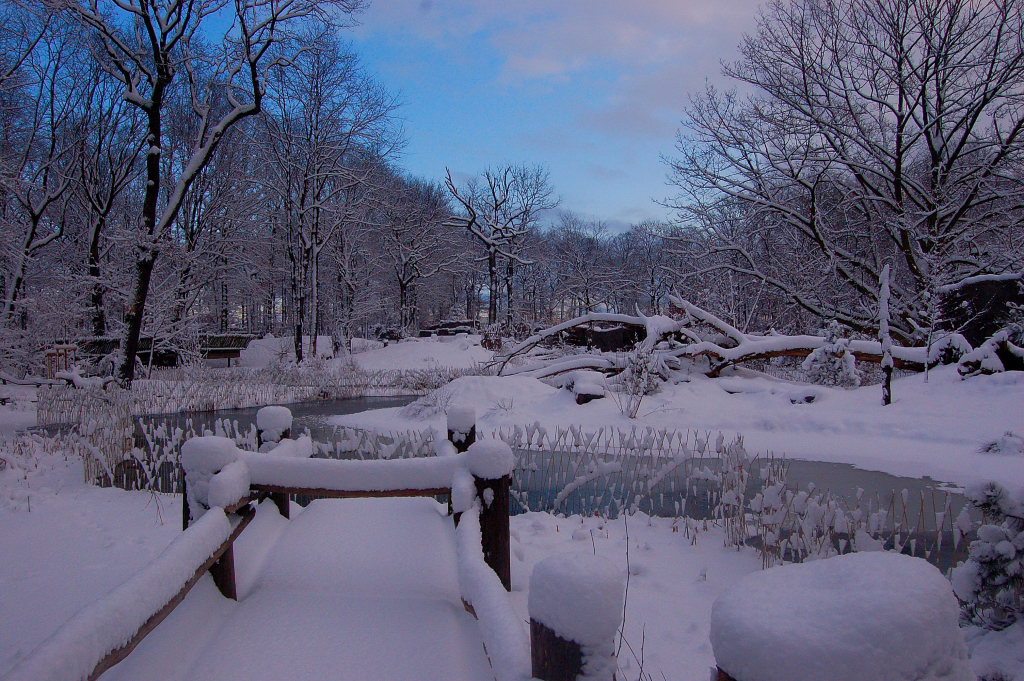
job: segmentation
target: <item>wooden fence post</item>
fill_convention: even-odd
[[[471,408],[453,408],[448,411],[447,418],[447,424],[448,438],[459,453],[466,452],[476,440],[475,417],[475,410]]]
[[[182,527],[183,531],[188,529],[191,519],[190,509],[188,499],[187,486],[185,478],[184,469],[181,473],[182,477]]]
[[[568,641],[556,635],[551,629],[531,618],[530,624],[531,663],[533,677],[545,681],[574,681],[581,674],[583,657],[580,645],[574,641]]]
[[[543,681],[574,681],[581,673],[585,662],[588,668],[588,677],[613,680],[616,667],[615,636],[621,622],[625,598],[625,573],[608,560],[598,556],[567,554],[557,554],[539,561],[531,575],[528,605],[530,628],[532,676]]]
[[[237,601],[237,593],[233,552],[233,542],[231,542],[217,561],[210,567],[209,571],[216,585],[224,597]]]
[[[291,431],[291,415],[287,408],[271,406],[262,408],[257,412],[257,422],[256,439],[257,451],[261,451],[264,443],[264,428],[260,426],[266,423],[268,428],[274,428],[274,421],[279,421],[283,413],[287,411],[287,419],[288,427],[283,429],[277,439],[269,439],[268,442],[279,442],[284,439],[289,439]],[[281,492],[275,492],[268,495],[272,502],[276,505],[281,516],[290,520],[290,494]]]
[[[509,518],[510,475],[512,467],[512,450],[506,443],[500,440],[482,440],[474,443],[467,453],[467,466],[474,479],[477,495],[481,502],[480,519],[481,542],[485,561],[496,573],[507,591],[511,591],[510,537]]]

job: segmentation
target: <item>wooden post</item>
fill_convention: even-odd
[[[224,597],[237,601],[237,593],[233,553],[233,542],[228,545],[226,549],[217,561],[210,567],[209,571],[216,585]]]
[[[532,676],[543,681],[573,681],[581,674],[583,657],[580,645],[573,641],[566,640],[558,636],[550,628],[530,618],[530,627]]]
[[[280,515],[286,519],[290,519],[290,494],[283,492],[273,492],[269,495],[270,498],[277,507]]]
[[[510,541],[509,512],[510,508],[510,482],[514,456],[508,444],[500,440],[482,440],[474,443],[466,453],[466,466],[473,479],[480,505],[479,517],[482,549],[485,562],[495,571],[506,590],[511,592]],[[455,427],[460,431],[465,432],[462,428]]]
[[[191,520],[190,509],[188,499],[187,486],[184,475],[184,471],[182,471],[182,527],[183,531],[188,529]]]
[[[721,669],[716,667],[717,672],[716,681],[735,681],[734,679]]]
[[[478,497],[481,501],[480,524],[482,548],[485,562],[496,572],[507,592],[511,591],[510,536],[509,510],[510,506],[510,475],[505,475],[497,479],[485,479],[474,476]]]
[[[470,446],[476,441],[476,437],[475,423],[471,428],[468,433],[463,433],[458,431],[448,430],[448,438],[455,447],[457,451],[461,453],[467,451]]]

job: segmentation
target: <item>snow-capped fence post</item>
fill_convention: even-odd
[[[474,479],[477,495],[481,501],[480,518],[481,542],[485,561],[498,576],[506,591],[511,591],[510,536],[509,516],[510,506],[510,478],[513,462],[512,449],[502,440],[482,440],[473,444],[467,451],[466,464]]]
[[[268,406],[257,410],[256,421],[257,451],[263,451],[264,443],[278,443],[283,439],[290,438],[293,419],[291,412],[288,408],[280,406]],[[290,498],[287,493],[273,492],[268,496],[276,506],[281,516],[290,519]]]
[[[807,681],[826,679],[838,681],[891,678],[923,680],[941,677],[953,681],[974,679],[962,633],[959,628],[959,606],[950,583],[939,570],[922,559],[885,551],[846,554],[821,560],[783,566],[749,574],[727,590],[713,603],[710,636],[717,667],[717,681],[746,681],[767,678]]]
[[[616,633],[622,620],[625,595],[625,573],[606,559],[585,554],[563,554],[549,557],[539,562],[530,576],[529,604],[532,676],[543,681],[573,681],[582,674],[589,679],[612,680],[617,666],[614,647]]]
[[[453,408],[448,411],[447,418],[447,430],[448,438],[460,453],[466,452],[476,439],[475,416],[475,410],[471,408]]]

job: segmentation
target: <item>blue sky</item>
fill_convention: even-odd
[[[368,70],[404,103],[399,112],[407,140],[401,164],[415,174],[440,180],[447,166],[458,180],[505,162],[541,164],[550,169],[552,182],[565,208],[621,226],[647,218],[668,218],[670,211],[654,203],[672,194],[660,155],[673,153],[674,139],[689,93],[703,89],[706,79],[721,85],[720,60],[735,60],[743,33],[753,30],[757,4],[755,0],[654,0],[628,3],[621,0],[477,2],[470,0],[374,0],[349,35]]]

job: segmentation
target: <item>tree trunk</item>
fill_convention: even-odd
[[[172,76],[163,66],[158,66],[159,75],[150,98],[148,113],[148,130],[147,141],[151,149],[156,149],[158,153],[146,153],[146,183],[141,217],[142,237],[137,257],[133,298],[126,317],[125,335],[121,346],[122,358],[121,365],[118,369],[118,378],[124,388],[130,388],[134,378],[136,358],[150,282],[158,251],[152,240],[156,232],[161,176],[160,160],[162,96],[167,85],[171,82]]]
[[[511,330],[513,321],[513,284],[514,262],[510,257],[506,265],[505,282],[507,307],[506,312],[506,324],[509,330]]]
[[[488,325],[492,325],[496,323],[497,313],[498,284],[497,265],[497,259],[496,252],[492,249],[488,255],[489,291],[488,320]]]
[[[121,346],[122,356],[122,361],[118,371],[118,378],[123,388],[130,388],[135,376],[135,366],[149,285],[157,256],[157,250],[146,250],[136,259],[135,286],[131,304],[125,318],[125,331]]]
[[[101,275],[100,264],[100,251],[99,247],[100,235],[104,222],[103,218],[98,218],[96,224],[90,234],[88,265],[89,276],[92,280],[92,289],[90,297],[90,302],[92,309],[92,328],[94,337],[103,337],[106,332],[106,323],[104,307],[104,290],[99,280]]]

